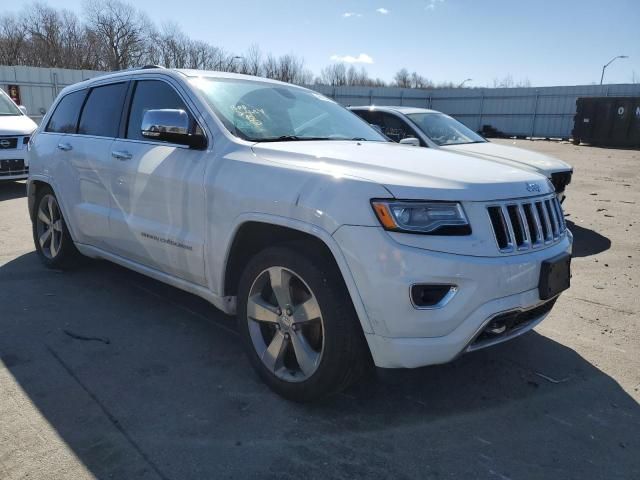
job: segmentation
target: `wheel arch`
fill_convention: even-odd
[[[49,177],[39,175],[37,176],[30,176],[27,183],[27,195],[29,216],[32,222],[33,222],[36,211],[36,206],[35,204],[38,193],[43,187],[48,187],[53,191],[63,215],[67,228],[72,239],[75,242],[76,237],[73,224],[72,219],[65,207],[64,203],[55,186]]]
[[[328,232],[313,225],[299,221],[285,218],[266,215],[247,215],[239,222],[231,235],[222,273],[221,283],[224,297],[234,297],[237,293],[238,282],[244,268],[251,257],[263,249],[273,245],[294,242],[302,242],[312,248],[320,248],[319,254],[324,254],[333,261],[341,275],[364,332],[371,333],[372,329],[363,303],[350,270],[339,246],[335,240]]]

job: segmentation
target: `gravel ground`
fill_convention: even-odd
[[[452,364],[385,375],[384,381],[366,381],[342,394],[313,405],[294,405],[275,396],[256,378],[242,353],[232,319],[221,314],[200,299],[105,262],[94,262],[74,272],[62,273],[43,269],[33,250],[23,183],[0,184],[0,479],[108,479],[343,478],[616,479],[640,478],[640,346],[639,329],[640,191],[640,152],[575,146],[566,143],[499,140],[554,155],[575,165],[575,174],[565,206],[575,239],[572,288],[561,297],[552,313],[536,330],[512,342],[464,356]]]

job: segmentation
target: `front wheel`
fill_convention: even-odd
[[[240,280],[238,300],[238,324],[250,361],[257,372],[269,387],[286,398],[296,401],[310,401],[345,388],[359,376],[367,359],[366,347],[360,325],[338,269],[331,260],[318,255],[308,255],[299,249],[288,247],[274,247],[260,252],[249,263]]]

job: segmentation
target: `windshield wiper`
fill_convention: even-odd
[[[292,141],[302,141],[325,140],[335,140],[328,137],[302,137],[294,135],[284,135],[277,137],[272,137],[256,139],[251,139],[251,140],[259,143],[264,142],[271,142]]]

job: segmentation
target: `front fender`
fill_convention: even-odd
[[[234,226],[227,240],[223,266],[218,273],[218,285],[224,285],[226,269],[233,243],[237,233],[243,225],[249,222],[256,222],[279,226],[299,231],[306,234],[314,236],[325,244],[333,256],[340,271],[345,283],[364,332],[369,333],[373,332],[367,313],[351,272],[341,249],[332,235],[327,231],[313,224],[290,218],[269,214],[252,212],[242,214],[235,218]]]

